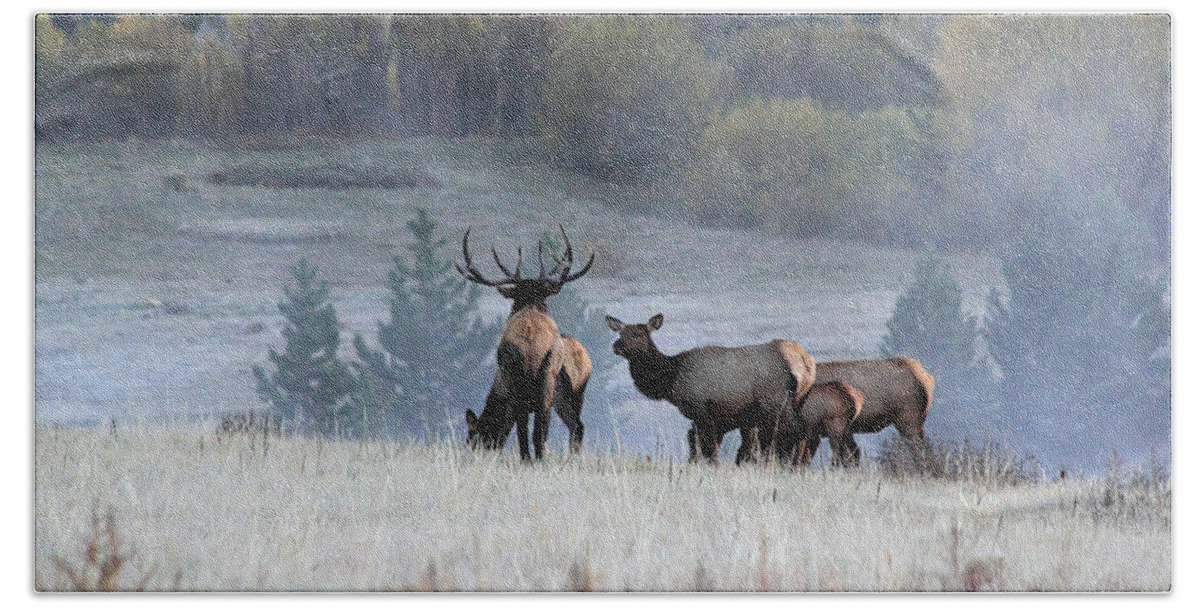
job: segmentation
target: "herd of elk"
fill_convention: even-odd
[[[590,269],[595,257],[594,253],[581,270],[571,273],[574,258],[569,238],[561,227],[566,251],[561,258],[554,251],[549,252],[556,265],[550,271],[546,271],[542,242],[538,241],[539,274],[538,278],[522,278],[521,273],[521,250],[518,246],[515,270],[511,271],[502,263],[496,249],[492,248],[493,258],[505,278],[497,280],[487,279],[474,265],[469,249],[470,227],[464,234],[462,243],[463,261],[455,260],[455,267],[467,280],[497,289],[501,296],[513,301],[511,312],[502,331],[497,352],[497,372],[480,416],[468,408],[465,412],[469,445],[501,449],[515,424],[522,460],[530,459],[528,429],[530,413],[534,419],[533,436],[534,458],[543,458],[552,408],[570,430],[572,449],[577,451],[582,443],[584,427],[580,418],[584,392],[593,367],[587,352],[576,339],[561,334],[554,320],[548,313],[546,299],[559,292],[564,285],[583,276]]]
[[[923,429],[935,381],[915,360],[902,358],[817,363],[795,342],[777,339],[764,344],[737,347],[703,346],[672,355],[663,354],[650,335],[662,327],[663,314],[656,314],[646,324],[628,324],[606,315],[607,326],[620,335],[612,347],[615,354],[627,360],[635,387],[649,399],[670,401],[693,424],[686,435],[692,461],[704,458],[715,464],[724,434],[738,428],[743,438],[735,462],[755,460],[761,447],[782,463],[809,464],[823,436],[829,438],[832,460],[841,466],[858,465],[861,454],[852,434],[875,433],[891,425],[917,449],[928,446]],[[584,428],[581,417],[584,394],[592,369],[590,357],[578,340],[560,333],[545,300],[591,269],[595,253],[579,272],[572,273],[573,251],[565,229],[559,226],[566,247],[563,256],[549,252],[556,266],[546,271],[542,241],[538,242],[539,277],[522,278],[520,246],[514,272],[506,268],[493,246],[491,255],[505,278],[490,281],[475,267],[469,249],[470,227],[462,237],[463,262],[455,261],[455,267],[467,280],[493,288],[514,303],[497,347],[497,371],[481,415],[466,409],[467,444],[500,450],[515,425],[522,460],[529,460],[528,421],[533,414],[534,458],[543,458],[552,408],[569,428],[571,452],[580,451]]]

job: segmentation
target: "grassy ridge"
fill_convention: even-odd
[[[35,579],[38,590],[95,588],[109,553],[119,556],[120,570],[106,579],[114,588],[158,590],[827,590],[1167,590],[1172,585],[1170,487],[1140,489],[1105,478],[1002,485],[886,476],[872,466],[854,472],[823,469],[793,472],[756,467],[707,467],[673,461],[592,454],[523,466],[511,453],[472,453],[458,446],[337,441],[242,434],[224,435],[96,429],[42,429],[35,434]]]

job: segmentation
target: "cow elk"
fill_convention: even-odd
[[[606,316],[606,323],[620,335],[612,347],[615,354],[628,360],[631,375],[638,390],[650,399],[664,399],[675,405],[685,417],[693,421],[693,436],[700,455],[717,465],[717,450],[725,433],[736,428],[757,428],[767,444],[778,448],[794,445],[799,431],[796,403],[809,389],[815,376],[813,359],[797,344],[783,339],[764,344],[736,347],[704,346],[669,356],[662,353],[653,342],[650,333],[662,327],[663,315],[657,314],[644,324],[626,324],[612,316]]]
[[[864,360],[816,363],[816,383],[842,382],[861,392],[863,396],[861,410],[850,426],[851,433],[876,433],[892,425],[915,451],[927,451],[929,446],[923,427],[931,401],[935,381],[916,360],[905,358],[891,358],[879,360]],[[861,452],[851,435],[846,448],[856,464],[860,461]]]
[[[805,435],[805,448],[797,453],[801,462],[808,463],[819,444],[820,437],[829,437],[834,462],[858,465],[861,459],[861,452],[852,434],[878,432],[893,425],[920,461],[923,454],[928,454],[929,446],[923,427],[931,401],[934,380],[916,360],[904,358],[816,363],[814,386],[840,382],[862,394],[860,410],[850,423],[849,432],[836,441],[826,429],[814,436]],[[738,451],[738,462],[751,459],[758,447],[759,439],[755,429],[744,425],[741,429],[742,444]],[[801,424],[810,423],[811,419],[806,418],[808,404],[801,401]]]
[[[560,334],[556,323],[548,314],[546,299],[559,292],[564,285],[581,277],[589,270],[595,258],[594,253],[581,270],[572,273],[573,251],[565,230],[560,226],[565,246],[562,257],[551,251],[555,266],[547,272],[542,243],[538,241],[539,274],[538,278],[522,278],[521,273],[521,248],[517,249],[517,261],[512,272],[502,263],[496,249],[492,248],[493,259],[505,277],[496,281],[485,278],[473,263],[468,244],[470,228],[464,233],[462,245],[464,262],[455,261],[455,268],[469,281],[496,288],[500,295],[513,301],[510,315],[502,331],[497,352],[497,371],[481,416],[469,409],[465,411],[469,445],[495,449],[502,449],[509,433],[516,426],[521,459],[530,459],[528,427],[530,413],[534,419],[533,436],[534,458],[543,458],[552,408],[570,430],[570,444],[573,451],[578,451],[582,443],[584,427],[580,419],[584,392],[591,373],[591,361],[582,345],[573,338]]]

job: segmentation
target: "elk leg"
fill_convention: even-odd
[[[515,415],[516,431],[521,460],[525,461],[530,460],[528,418],[528,413],[519,413]]]
[[[548,436],[549,419],[554,402],[557,372],[547,372],[542,378],[542,388],[541,399],[534,410],[534,443],[535,455],[538,460],[543,458],[545,446]],[[550,369],[555,369],[553,362],[555,358],[551,357],[552,364],[547,367]],[[557,368],[561,368],[561,360],[559,360]]]
[[[549,417],[546,413],[539,409],[534,411],[534,424],[533,428],[534,444],[534,457],[539,460],[543,459],[548,432],[548,421]]]
[[[844,467],[848,466],[845,450],[843,435],[837,432],[830,432],[828,436],[830,448],[830,452],[831,460],[835,466]]]
[[[694,463],[698,461],[698,453],[696,441],[696,430],[694,425],[687,430],[687,442],[689,450],[689,463]]]
[[[710,421],[706,420],[697,420],[694,424],[696,443],[700,454],[712,464],[719,466],[719,460],[718,455],[721,442],[716,430]]]
[[[847,433],[843,443],[844,458],[852,462],[855,467],[860,466],[861,456],[861,449],[857,445],[852,433]]]
[[[734,463],[739,465],[743,462],[747,462],[754,463],[758,461],[759,451],[757,431],[752,427],[745,427],[740,429],[741,441]]]
[[[577,391],[564,390],[562,395],[556,393],[556,402],[555,409],[558,413],[559,417],[569,430],[570,434],[570,449],[573,454],[580,453],[584,434],[584,425],[581,420],[581,414],[585,384]]]
[[[796,444],[792,450],[790,456],[791,464],[795,467],[806,465],[807,463],[805,456],[808,450],[809,439],[807,436],[803,436]]]

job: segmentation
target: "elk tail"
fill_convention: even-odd
[[[924,395],[925,409],[922,413],[922,420],[927,415],[932,399],[932,394],[935,382],[933,377],[916,360],[908,359],[907,362],[915,378],[920,389]]]
[[[791,372],[794,382],[792,404],[793,408],[798,407],[802,399],[812,385],[815,379],[815,363],[812,357],[807,353],[797,343],[787,340],[776,340],[775,343],[780,353]]]

